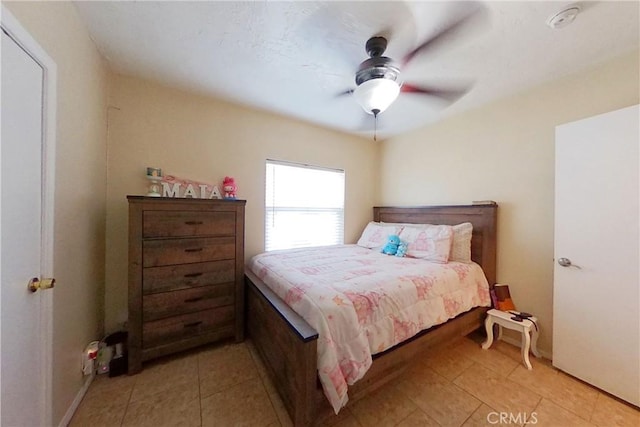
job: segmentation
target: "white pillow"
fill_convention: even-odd
[[[454,261],[466,263],[472,263],[471,254],[471,245],[473,226],[470,222],[466,222],[453,226],[453,239],[449,256],[449,261]],[[431,224],[420,224],[398,223],[380,223],[387,226],[395,225],[396,226],[420,228],[434,226]]]
[[[405,226],[401,231],[399,236],[402,241],[407,243],[407,257],[418,258],[440,263],[447,263],[449,259],[451,250],[453,235],[453,227],[445,225],[423,225],[420,227]]]
[[[471,245],[473,226],[471,223],[467,222],[453,226],[453,240],[449,260],[467,263],[471,263]]]
[[[369,248],[375,248],[382,247],[387,241],[388,236],[394,234],[399,235],[403,227],[399,225],[382,224],[374,221],[368,223],[357,243],[358,246]]]

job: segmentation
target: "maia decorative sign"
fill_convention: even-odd
[[[168,175],[162,177],[162,196],[165,197],[186,198],[217,199],[222,199],[218,186]]]

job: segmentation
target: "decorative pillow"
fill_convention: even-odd
[[[473,226],[471,223],[467,222],[453,226],[453,240],[449,260],[452,261],[456,261],[466,263],[471,263],[471,245]]]
[[[473,226],[470,222],[466,222],[453,226],[453,236],[449,261],[468,263],[472,263],[471,254],[471,245]],[[405,227],[426,228],[435,226],[431,224],[420,224],[398,223],[380,223],[385,226],[392,226],[392,225]]]
[[[399,225],[395,225],[383,224],[371,221],[367,225],[357,243],[358,246],[369,248],[379,248],[386,244],[387,238],[391,235],[399,235],[403,227]]]
[[[407,251],[406,256],[411,257],[418,258],[440,263],[447,263],[449,259],[451,250],[453,234],[453,227],[445,225],[421,225],[421,227],[406,226],[401,230],[400,235],[401,240],[407,242]]]

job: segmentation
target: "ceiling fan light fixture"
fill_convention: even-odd
[[[383,78],[375,78],[365,81],[356,87],[353,94],[359,105],[369,114],[378,114],[384,111],[393,103],[400,93],[400,85],[394,80]]]

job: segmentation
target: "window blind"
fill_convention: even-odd
[[[344,243],[344,171],[290,163],[267,160],[266,165],[265,218],[265,251],[272,250],[340,244]]]

